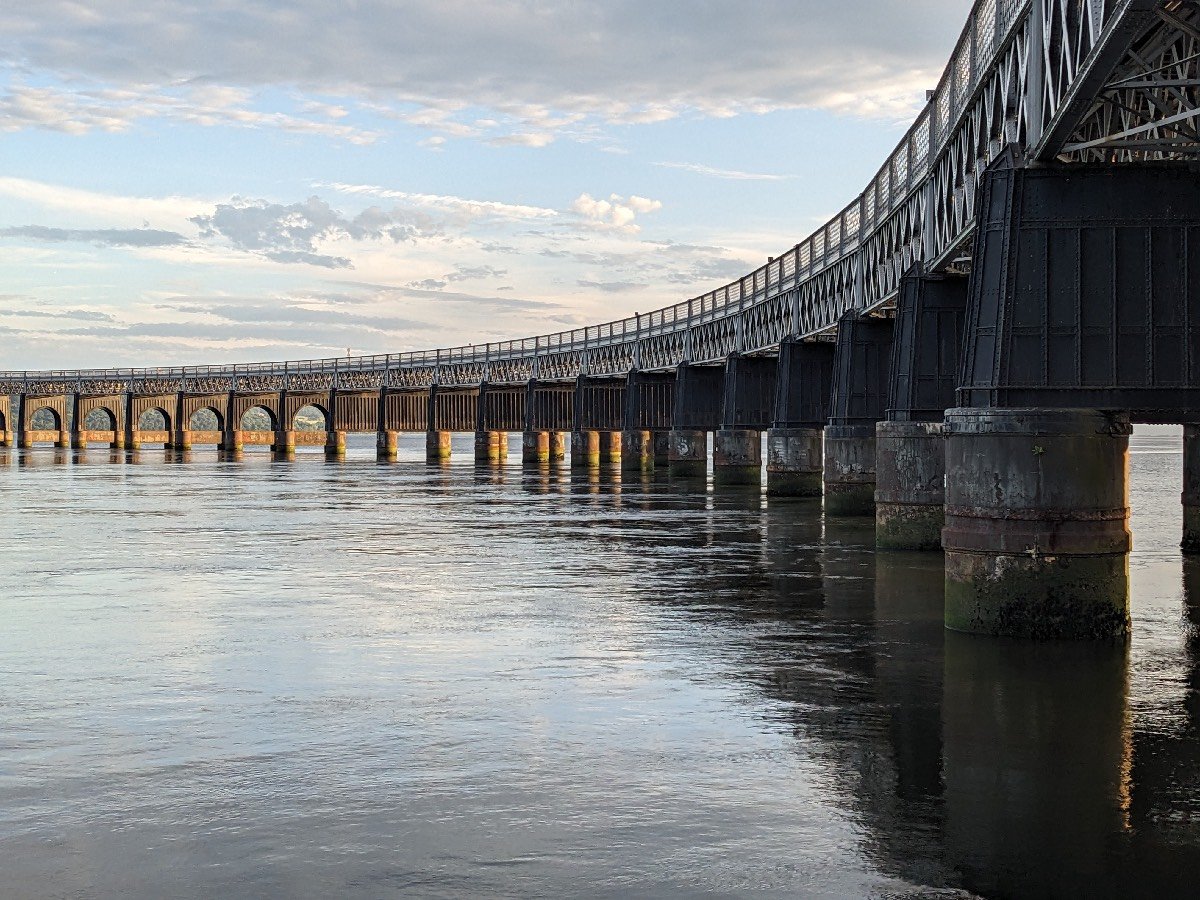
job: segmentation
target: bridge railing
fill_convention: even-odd
[[[930,178],[934,163],[952,142],[983,79],[992,72],[998,54],[1021,19],[1028,16],[1031,0],[977,0],[940,80],[921,113],[863,192],[821,228],[793,247],[744,276],[714,290],[658,310],[592,326],[521,339],[395,354],[228,365],[45,372],[0,372],[0,379],[12,383],[28,376],[43,380],[70,378],[89,380],[152,378],[163,379],[348,372],[431,367],[456,364],[485,364],[499,360],[588,351],[608,346],[643,341],[659,335],[693,329],[710,322],[734,316],[796,288],[862,251],[870,238],[885,229]],[[867,279],[860,270],[861,295],[854,302],[866,309],[886,301],[895,291],[899,277]],[[923,247],[918,243],[908,248],[909,256],[942,252],[945,246]],[[815,331],[828,330],[837,320],[816,322]],[[875,262],[895,268],[893,259]]]

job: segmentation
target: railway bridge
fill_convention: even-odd
[[[0,436],[6,446],[107,444],[130,451],[154,442],[179,451],[207,442],[235,455],[248,443],[266,443],[285,458],[300,443],[318,441],[333,458],[344,453],[347,432],[375,433],[381,458],[394,457],[399,432],[425,432],[430,459],[448,456],[450,432],[474,432],[476,459],[493,462],[506,452],[508,432],[520,431],[526,460],[564,459],[569,433],[572,466],[666,467],[674,477],[705,476],[710,432],[714,481],[761,483],[765,431],[767,491],[775,495],[823,496],[827,515],[875,515],[881,548],[945,549],[946,624],[962,631],[1047,637],[1123,638],[1128,631],[1127,441],[1133,422],[1185,424],[1184,547],[1200,550],[1200,4],[1193,0],[977,0],[943,75],[917,119],[862,193],[817,232],[731,284],[659,310],[608,323],[512,341],[355,358],[168,368],[0,372]],[[307,406],[319,409],[325,428],[315,433],[296,428],[296,414]],[[242,426],[251,409],[271,422],[267,431]]]

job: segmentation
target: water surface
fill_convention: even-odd
[[[378,465],[366,440],[338,464],[304,452],[292,463],[251,452],[235,463],[199,450],[183,463],[161,452],[0,451],[0,894],[24,897],[398,896],[739,896],[1168,896],[1188,890],[1200,859],[1200,568],[1179,556],[1179,430],[1139,429],[1132,442],[1132,643],[1126,648],[1029,644],[948,634],[941,627],[941,555],[874,552],[871,523],[822,518],[819,502],[769,500],[756,491],[560,469],[475,468],[467,438],[449,465],[427,466],[420,437],[406,442],[399,463]]]

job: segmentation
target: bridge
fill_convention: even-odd
[[[627,470],[666,467],[674,477],[706,476],[711,432],[714,482],[761,484],[765,431],[767,490],[773,495],[822,496],[828,515],[875,515],[881,548],[946,550],[946,625],[959,630],[1044,637],[1123,638],[1128,632],[1126,454],[1131,422],[1182,423],[1185,427],[1184,548],[1200,551],[1200,140],[1200,4],[1194,0],[976,0],[946,69],[917,119],[862,193],[817,232],[736,281],[673,306],[600,325],[515,340],[410,353],[225,366],[0,372],[0,438],[5,446],[106,444],[129,451],[154,442],[180,452],[207,442],[235,455],[248,443],[267,443],[281,457],[316,439],[336,459],[349,432],[376,433],[380,458],[395,458],[399,432],[424,432],[430,460],[448,457],[450,432],[474,432],[476,459],[493,462],[506,454],[508,432],[521,431],[527,461],[564,459],[569,432],[572,466],[618,463]],[[317,435],[295,428],[296,413],[311,405],[325,418]],[[243,427],[251,409],[270,419],[269,432]]]

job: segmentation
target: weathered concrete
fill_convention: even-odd
[[[875,512],[876,454],[875,423],[858,425],[828,425],[824,433],[824,472],[825,512],[832,515],[857,516],[873,516]]]
[[[426,460],[431,461],[439,461],[448,460],[451,455],[451,432],[431,430],[426,432]]]
[[[644,471],[654,468],[653,435],[650,430],[626,430],[621,433],[621,468],[625,471]]]
[[[803,428],[772,428],[767,433],[767,494],[778,496],[818,497],[822,495],[823,470],[823,429],[818,427]]]
[[[621,431],[600,431],[600,460],[601,464],[619,463],[621,459],[622,435]]]
[[[346,432],[341,430],[331,430],[326,433],[326,439],[324,447],[325,457],[328,459],[340,459],[345,457],[346,453]],[[291,453],[294,454],[295,448],[295,438],[293,432],[291,447]]]
[[[476,431],[475,436],[474,451],[475,461],[479,463],[498,463],[506,459],[508,450],[508,432],[498,431]]]
[[[935,550],[941,548],[941,532],[944,525],[945,481],[945,431],[943,423],[916,421],[880,421],[876,430],[876,543],[879,548],[903,550]]]
[[[1127,484],[1129,419],[1125,415],[1092,410],[1044,409],[962,409],[948,410],[946,421],[946,525],[942,535],[946,554],[946,624],[950,629],[988,634],[1042,638],[1126,638],[1129,628],[1127,563],[1129,547]]]
[[[1181,546],[1185,553],[1200,553],[1200,425],[1185,425],[1183,447],[1183,489],[1181,498],[1183,506],[1183,532]]]
[[[392,430],[381,430],[377,432],[377,460],[382,461],[395,461],[398,457],[399,432]]]
[[[707,476],[707,432],[702,430],[674,429],[669,434],[669,455],[668,468],[670,475],[678,477],[703,478]]]
[[[666,431],[655,431],[652,433],[653,455],[653,459],[655,466],[664,470],[668,468],[670,460],[670,451],[671,445],[670,432]]]
[[[600,432],[593,430],[577,430],[571,432],[571,462],[572,468],[581,468],[596,467],[600,465],[601,454],[600,447],[601,443]]]
[[[562,431],[553,430],[549,432],[550,443],[549,450],[549,457],[551,462],[562,462],[566,457],[566,448],[567,438],[566,433]]]
[[[714,483],[727,484],[761,484],[762,473],[761,432],[742,429],[721,429],[714,434],[713,469]]]
[[[548,431],[533,431],[527,430],[522,433],[522,463],[541,463],[550,461],[550,435]]]

